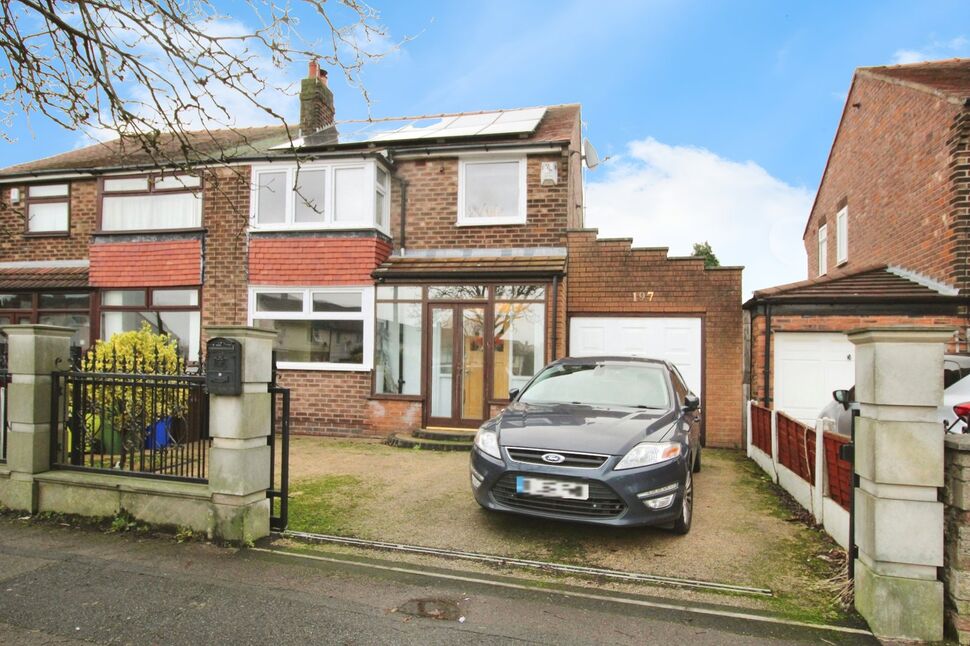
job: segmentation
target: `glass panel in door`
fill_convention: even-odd
[[[463,307],[462,312],[462,342],[463,346],[461,396],[461,420],[482,420],[484,416],[485,335],[485,309],[480,307]]]
[[[431,404],[430,417],[439,418],[452,418],[453,390],[455,376],[454,371],[454,311],[452,307],[431,309],[431,339],[430,348],[431,354],[429,379],[430,383]]]

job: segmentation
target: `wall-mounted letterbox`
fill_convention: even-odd
[[[210,394],[221,395],[240,395],[242,391],[242,347],[239,341],[220,337],[215,337],[207,341],[206,372],[206,385]]]

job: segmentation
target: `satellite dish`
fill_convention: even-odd
[[[583,142],[583,148],[584,152],[583,159],[585,160],[587,167],[592,170],[600,164],[601,160],[595,148],[587,137]]]

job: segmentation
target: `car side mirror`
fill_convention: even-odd
[[[686,395],[685,394],[682,411],[686,412],[697,411],[700,407],[700,401],[698,397],[691,393]]]
[[[851,402],[851,398],[848,390],[844,389],[840,389],[838,390],[834,390],[832,394],[835,401],[842,405],[844,410],[848,410],[850,406]]]
[[[510,389],[509,394],[509,398],[510,400],[514,400],[516,398],[520,391],[520,389],[516,388],[512,389]]]

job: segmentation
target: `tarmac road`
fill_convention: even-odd
[[[394,571],[394,561],[373,561],[370,565],[341,560],[323,561],[252,550],[225,549],[211,545],[123,535],[106,535],[89,530],[22,521],[0,515],[0,644],[42,644],[509,644],[513,643],[580,644],[702,643],[706,644],[813,643],[876,643],[865,636],[677,610],[633,606],[602,599],[576,598],[556,589],[519,589],[514,586],[494,587],[477,572],[474,582],[423,573]],[[424,613],[446,618],[418,617],[419,599],[434,601],[424,603]],[[495,581],[510,581],[508,576],[495,576]]]

